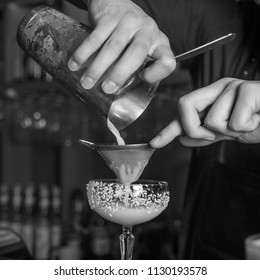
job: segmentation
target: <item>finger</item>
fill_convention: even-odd
[[[230,121],[230,126],[233,130],[247,132],[255,130],[259,126],[260,118],[260,114],[258,113],[260,109],[260,100],[259,87],[259,83],[251,82],[245,82],[240,85],[236,105],[233,110],[233,112]]]
[[[238,141],[242,143],[249,144],[255,144],[260,143],[260,126],[258,126],[254,131],[250,132],[243,133],[243,134],[238,137]]]
[[[200,147],[209,145],[223,140],[235,140],[235,138],[230,136],[217,134],[215,137],[215,139],[210,141],[208,140],[199,139],[195,139],[185,136],[180,136],[179,139],[180,143],[185,146],[190,147]]]
[[[153,83],[158,82],[170,75],[175,69],[176,67],[176,62],[173,54],[169,46],[167,45],[159,45],[154,51],[152,55],[151,56],[154,61],[151,65],[143,70],[140,75],[145,80],[150,83]]]
[[[247,121],[243,120],[238,120],[232,121],[232,127],[235,127],[236,130],[247,132],[253,131],[255,128],[259,126],[260,122],[260,114],[258,113],[256,113],[252,115],[251,114],[250,119],[248,114],[247,118],[246,116],[245,119],[249,118]],[[249,112],[250,111],[246,112],[249,113]],[[241,114],[243,113],[242,111]],[[235,116],[234,117],[235,119]],[[235,123],[237,124],[234,124]]]
[[[95,28],[90,34],[81,44],[74,53],[69,60],[68,65],[68,66],[71,71],[75,71],[79,69],[87,60],[90,56],[98,50],[110,35],[116,26],[113,23],[104,25],[106,24],[99,23]]]
[[[200,114],[210,107],[223,91],[227,85],[230,79],[222,79],[215,83],[203,88],[194,91],[180,98],[178,105],[179,112],[182,122],[183,127],[187,135],[192,138],[199,139],[209,140],[213,140],[215,136],[213,132],[203,126],[203,124],[200,118]]]
[[[154,138],[150,141],[150,145],[155,148],[161,148],[168,144],[172,141],[177,137],[183,133],[183,129],[179,120],[177,119],[175,119],[168,125]]]
[[[232,115],[232,111],[236,102],[237,94],[237,90],[241,81],[235,80],[230,83],[223,92],[217,99],[212,106],[208,112],[206,117],[204,120],[204,125],[209,129],[217,132],[221,134],[233,137],[237,137],[242,133],[232,130],[229,126],[230,116]]]
[[[143,63],[147,56],[148,51],[151,39],[149,34],[146,32],[140,31],[135,34],[132,42],[122,56],[109,72],[106,78],[102,84],[102,88],[106,93],[111,94],[116,92],[127,80]]]
[[[103,46],[99,53],[97,55],[94,60],[88,67],[81,79],[82,86],[86,89],[90,89],[102,76],[107,70],[116,60],[121,54],[127,45],[130,39],[129,33],[125,29],[123,33],[119,24],[110,37]]]

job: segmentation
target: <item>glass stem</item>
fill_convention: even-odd
[[[133,234],[132,233],[132,226],[123,226],[122,229],[122,233],[119,237],[120,241],[121,259],[122,260],[130,260],[132,259],[133,249],[135,238]]]

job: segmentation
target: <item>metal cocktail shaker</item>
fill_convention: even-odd
[[[158,84],[149,84],[139,78],[139,73],[145,66],[145,62],[140,69],[130,77],[123,87],[118,90],[115,94],[109,95],[103,92],[101,85],[106,73],[105,73],[101,79],[91,90],[87,90],[82,87],[80,83],[81,76],[95,54],[86,63],[81,69],[75,72],[70,71],[67,65],[69,58],[81,43],[91,32],[91,28],[50,7],[45,6],[41,6],[33,9],[25,16],[18,27],[17,36],[17,40],[21,48],[42,66],[44,70],[50,74],[56,80],[71,94],[77,97],[105,119],[109,118],[110,120],[118,130],[124,129],[141,115],[152,99]]]

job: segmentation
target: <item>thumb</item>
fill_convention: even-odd
[[[189,147],[201,147],[209,145],[215,143],[219,141],[227,140],[231,141],[235,141],[236,139],[235,137],[227,136],[229,135],[224,135],[216,133],[215,134],[215,138],[216,139],[212,140],[196,139],[185,136],[183,136],[179,138],[179,142],[184,146]]]
[[[175,138],[179,136],[183,133],[183,129],[179,119],[175,119],[162,130],[161,130],[157,136],[150,141],[150,145],[155,148],[161,148],[165,146],[175,139]]]

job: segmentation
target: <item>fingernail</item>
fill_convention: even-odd
[[[81,84],[84,89],[91,89],[93,87],[95,80],[88,76],[86,76],[81,80]]]
[[[71,59],[70,58],[68,65],[69,69],[72,71],[76,71],[79,67],[79,65],[75,60]]]
[[[213,141],[215,138],[215,136],[207,136],[202,139],[209,141]]]
[[[161,137],[160,136],[156,136],[155,138],[150,141],[150,143],[152,146],[155,145],[160,141]]]
[[[112,81],[107,81],[109,82],[105,82],[102,84],[102,88],[105,93],[110,94],[115,93],[118,89],[119,88],[117,84],[116,83]]]

